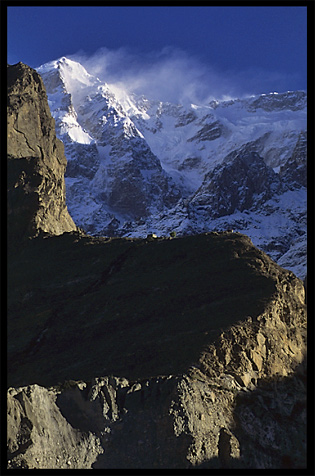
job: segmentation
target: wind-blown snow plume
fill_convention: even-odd
[[[115,50],[110,50],[104,47],[100,49],[90,56],[81,51],[71,56],[72,59],[81,63],[89,73],[98,77],[109,84],[113,83],[131,93],[144,94],[147,98],[182,104],[192,103],[204,104],[214,99],[223,100],[242,97],[257,93],[282,89],[283,75],[279,73],[273,73],[253,70],[240,72],[228,71],[221,71],[203,63],[201,59],[195,57],[179,49],[167,47],[162,50],[144,54],[128,48],[122,48]]]

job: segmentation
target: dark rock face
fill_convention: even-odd
[[[289,188],[299,188],[300,186],[307,187],[307,132],[302,132],[299,137],[295,147],[292,155],[287,161],[280,169],[280,176],[283,181],[289,184]]]
[[[175,125],[175,127],[183,127],[189,124],[195,120],[196,120],[197,116],[196,115],[193,111],[189,111],[188,113],[182,113],[178,115],[178,119]]]
[[[83,469],[187,469],[253,469],[257,468],[280,469],[305,468],[305,444],[306,407],[305,402],[305,368],[302,363],[292,376],[274,381],[261,383],[254,391],[242,383],[242,388],[233,377],[226,373],[221,375],[221,379],[209,379],[197,368],[182,376],[164,376],[136,382],[131,382],[123,378],[112,377],[96,378],[89,382],[73,381],[48,389],[34,385],[18,389],[9,389],[9,467]],[[23,434],[24,449],[17,437],[25,427]],[[45,453],[40,449],[49,442],[49,451]]]
[[[191,202],[195,207],[206,207],[214,218],[231,214],[237,209],[241,211],[246,210],[250,210],[253,206],[257,209],[275,194],[280,192],[283,187],[277,174],[269,167],[265,163],[263,159],[255,152],[245,147],[242,150],[234,151],[226,157],[222,164],[218,165],[215,169],[207,174],[202,185],[197,191]]]
[[[198,132],[196,135],[188,139],[187,142],[198,141],[196,142],[205,141],[211,141],[216,139],[220,137],[221,136],[224,129],[222,124],[218,121],[216,121],[209,124],[205,124]]]
[[[65,175],[67,177],[76,177],[79,175],[90,180],[94,177],[98,169],[99,165],[99,158],[96,145],[94,144],[81,144],[77,143],[72,145],[71,152],[74,156],[80,157],[80,161],[73,160],[69,160],[68,152],[69,146],[65,145],[65,152],[67,156],[68,160]]]
[[[56,138],[54,121],[51,116],[43,83],[37,72],[22,63],[8,67],[8,167],[8,219],[9,235],[21,238],[35,236],[41,231],[54,234],[58,234],[77,229],[67,210],[65,202],[65,191],[64,174],[66,163],[62,143]]]
[[[277,110],[289,109],[293,111],[299,110],[305,107],[307,102],[307,97],[304,91],[290,91],[280,94],[272,93],[262,96],[250,102],[247,110],[254,112],[260,108],[266,111]]]
[[[169,207],[177,203],[181,195],[179,189],[171,179],[162,169],[161,164],[142,139],[138,138],[134,138],[127,140],[124,136],[119,139],[114,139],[117,147],[113,147],[110,154],[114,159],[112,164],[107,169],[107,174],[112,177],[111,188],[107,198],[108,203],[112,209],[131,217],[143,217],[147,216],[152,208],[161,211],[165,206]],[[117,163],[115,154],[125,154],[126,152],[130,153],[130,160],[121,164]]]

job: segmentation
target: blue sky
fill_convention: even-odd
[[[92,72],[96,72],[109,82],[117,81],[132,84],[137,93],[142,87],[145,94],[151,89],[153,95],[161,93],[169,100],[179,100],[179,95],[196,94],[202,98],[211,92],[213,96],[233,96],[285,90],[306,89],[306,24],[307,10],[305,6],[198,6],[172,7],[140,6],[63,7],[49,6],[32,7],[8,6],[8,63],[13,64],[21,61],[33,67],[64,56],[80,59]]]

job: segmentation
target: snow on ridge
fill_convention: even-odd
[[[112,122],[116,127],[120,121],[134,124],[134,130],[140,138],[145,139],[152,151],[160,160],[164,169],[175,169],[177,176],[180,168],[182,176],[190,173],[185,161],[195,157],[201,159],[201,175],[212,167],[239,144],[258,140],[269,127],[272,131],[272,140],[274,144],[282,142],[290,147],[287,131],[306,129],[306,113],[305,109],[298,111],[265,111],[259,108],[259,113],[249,110],[247,106],[260,99],[275,96],[272,93],[225,101],[215,101],[215,105],[192,105],[188,108],[129,95],[126,90],[117,85],[104,83],[90,75],[80,64],[65,57],[57,60],[44,65],[37,70],[46,73],[54,69],[60,69],[65,90],[55,94],[53,99],[49,94],[50,103],[54,108],[53,115],[61,120],[63,133],[65,134],[67,123],[73,128],[73,121],[66,117],[56,103],[64,101],[62,94],[69,93],[75,110],[68,114],[75,113],[75,120],[82,130],[81,143],[97,139],[87,127],[88,122],[98,120],[104,128]],[[223,134],[214,140],[206,140],[206,134],[198,141],[187,142],[187,138],[196,137],[202,123],[207,127],[216,121],[221,124]],[[265,149],[262,151],[275,168],[279,166],[279,160],[273,159],[270,145],[270,151]],[[88,103],[94,106],[87,108],[89,116],[84,117],[81,106]],[[196,117],[181,123],[181,115],[188,117],[192,113]],[[99,92],[106,102],[106,107],[99,101],[95,100]],[[300,92],[277,93],[277,96],[294,95]],[[75,137],[69,130],[69,136],[75,141]],[[107,114],[102,113],[104,106],[108,110]],[[132,130],[123,126],[126,131]]]
[[[63,57],[38,68],[38,72],[43,75],[44,83],[52,86],[47,92],[52,113],[56,120],[57,135],[64,141],[66,153],[71,157],[71,176],[66,178],[68,208],[76,223],[92,234],[116,234],[120,236],[144,236],[153,231],[166,236],[174,229],[178,235],[210,231],[215,228],[222,229],[232,228],[250,236],[254,244],[264,250],[274,259],[303,278],[306,271],[306,225],[303,218],[306,212],[306,190],[301,188],[274,197],[259,210],[238,212],[210,220],[206,210],[196,210],[191,214],[189,202],[192,196],[201,186],[206,176],[233,151],[243,148],[255,150],[279,177],[281,169],[292,156],[301,132],[306,130],[306,91],[273,92],[240,98],[226,98],[220,101],[214,100],[204,105],[193,104],[179,105],[158,101],[128,93],[119,83],[108,84],[91,75],[78,63]],[[105,201],[112,193],[111,189],[116,179],[115,200],[119,200],[123,190],[116,184],[123,178],[125,184],[130,182],[130,194],[141,181],[143,200],[150,204],[147,216],[129,217]],[[160,163],[165,176],[182,191],[177,203],[172,203],[157,213],[152,200],[152,178],[159,168]],[[125,171],[132,166],[134,175],[127,176]],[[160,188],[166,193],[165,183]],[[294,259],[294,249],[298,257]],[[52,75],[57,77],[51,82]]]
[[[59,69],[69,89],[73,86],[73,82],[81,83],[81,85],[91,86],[97,84],[105,84],[96,77],[92,75],[78,62],[63,56],[55,60],[46,63],[35,69],[41,74],[49,72],[55,69]],[[219,99],[214,98],[207,104],[191,104],[191,108],[196,109],[206,107],[216,108],[217,106],[226,107],[233,104],[238,103],[242,105],[260,98],[271,99],[277,95],[279,99],[286,97],[292,97],[303,94],[306,96],[306,90],[299,90],[295,91],[289,90],[288,91],[263,93],[245,96],[241,98],[226,95]],[[115,84],[112,83],[107,85],[113,92],[120,103],[125,105],[124,110],[129,114],[135,112],[143,114],[143,111],[139,111],[136,105],[136,101],[131,100],[132,93],[128,92],[119,82]],[[144,100],[151,100],[149,98]]]
[[[61,75],[65,80],[69,82],[68,86],[71,86],[72,81],[76,80],[86,85],[90,85],[95,84],[96,81],[100,81],[98,79],[88,73],[84,67],[79,63],[65,57],[62,57],[58,59],[44,64],[37,68],[37,71],[41,74],[53,71],[54,70],[59,70]]]

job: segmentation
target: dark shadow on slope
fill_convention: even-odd
[[[67,379],[89,380],[95,376],[110,375],[123,376],[132,380],[159,375],[178,374],[186,371],[189,366],[197,360],[204,347],[214,340],[221,330],[248,316],[255,317],[261,313],[274,291],[273,263],[243,235],[235,233],[207,234],[175,239],[148,240],[94,238],[76,232],[54,237],[40,237],[29,241],[20,249],[16,246],[9,251],[8,264],[8,384],[14,386],[33,384],[52,385]]]
[[[229,443],[219,452],[219,458],[214,458],[199,465],[197,469],[212,469],[216,468],[257,470],[261,469],[304,470],[308,468],[307,453],[307,404],[306,400],[307,388],[307,382],[306,359],[297,368],[293,375],[283,378],[275,378],[268,381],[258,381],[258,386],[255,390],[248,392],[242,392],[237,396],[234,413],[235,427],[232,431],[240,446],[240,458],[232,458],[229,449]]]

